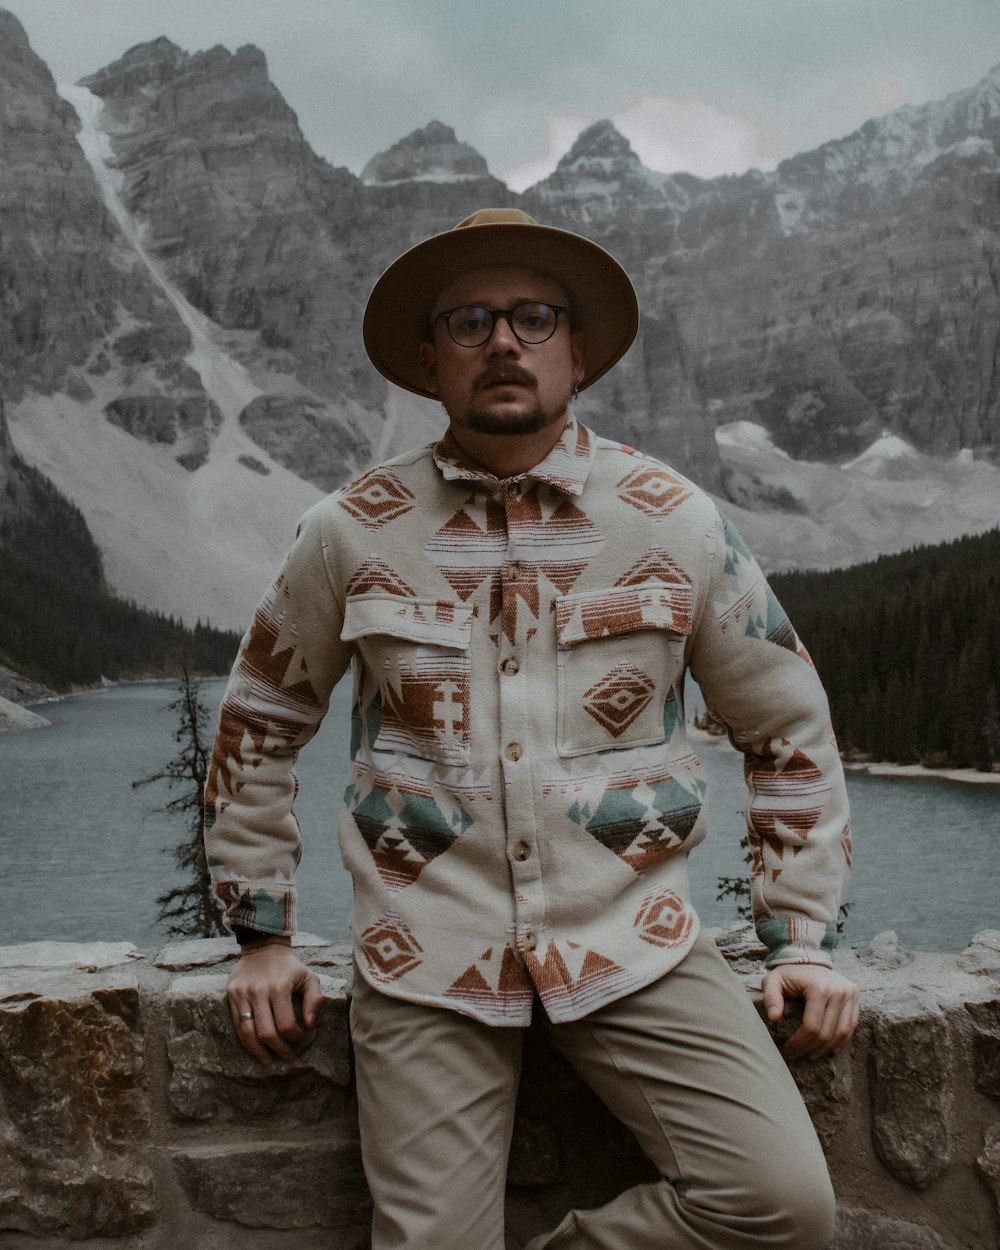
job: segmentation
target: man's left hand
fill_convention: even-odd
[[[818,965],[802,964],[780,965],[764,975],[762,982],[765,1008],[769,1021],[774,1022],[782,1018],[786,998],[802,998],[805,1003],[803,1019],[800,1026],[783,1047],[782,1052],[787,1059],[807,1058],[816,1059],[830,1053],[837,1053],[845,1047],[857,1028],[859,1019],[859,991],[855,984],[834,971]]]

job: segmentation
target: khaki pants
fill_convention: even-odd
[[[744,990],[710,940],[700,938],[687,958],[660,981],[571,1024],[548,1025],[547,1035],[612,1112],[629,1127],[663,1178],[657,1183],[638,1185],[598,1210],[570,1212],[554,1231],[531,1239],[527,1250],[775,1250],[823,1250],[833,1231],[833,1198],[824,1158],[804,1106],[777,1050]],[[505,1175],[520,1068],[522,1029],[490,1028],[451,1011],[409,1004],[375,992],[357,976],[351,1012],[363,1159],[375,1205],[372,1250],[502,1250]]]

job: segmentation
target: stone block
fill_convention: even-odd
[[[851,1047],[835,1055],[829,1055],[817,1060],[800,1059],[789,1061],[787,1065],[802,1097],[824,1149],[830,1145],[843,1114],[851,1100],[852,1080]],[[756,1005],[769,1030],[776,1045],[781,1048],[801,1024],[803,1008],[801,1000],[789,1000],[783,1019],[773,1023],[767,1020],[764,1010],[763,1001],[759,1000]]]
[[[263,1067],[243,1049],[234,1033],[225,997],[226,977],[218,975],[177,977],[167,996],[168,1028],[167,1051],[171,1066],[169,1093],[172,1114],[181,1119],[229,1121],[253,1121],[267,1117],[275,1123],[313,1123],[343,1110],[350,1074],[347,977],[319,976],[325,999],[314,1036],[300,1050],[296,1061]]]
[[[966,1008],[972,1018],[972,1076],[975,1087],[982,1092],[1000,1099],[1000,995],[967,1002]]]
[[[996,1204],[997,1214],[1000,1218],[1000,1123],[988,1127],[986,1132],[982,1149],[976,1160],[978,1168],[986,1180],[993,1194]]]
[[[359,1143],[354,1140],[331,1142],[263,1142],[252,1144],[223,1144],[175,1150],[173,1156],[176,1173],[192,1207],[216,1219],[256,1228],[302,1229],[316,1226],[331,1229],[365,1226],[370,1222],[371,1203],[362,1168]]]
[[[186,940],[168,943],[157,952],[154,961],[156,966],[175,971],[199,967],[205,967],[234,960],[239,957],[240,949],[233,937],[219,937]],[[331,947],[327,939],[306,933],[296,933],[292,940],[292,947],[301,958],[312,962],[313,955],[320,956],[314,962],[334,963],[338,966],[349,967],[351,959],[349,947]],[[329,957],[331,949],[337,952],[336,957]]]
[[[51,969],[56,968],[75,969],[81,971],[99,971],[121,965],[142,957],[140,952],[132,944],[123,942],[98,942],[82,943],[55,941],[40,941],[13,946],[0,947],[0,969],[31,968]]]
[[[71,1238],[122,1236],[146,1226],[156,1212],[153,1179],[148,1159],[149,1117],[139,992],[135,977],[121,970],[99,974],[31,969],[0,973],[0,1229]]]
[[[929,1227],[907,1221],[891,1218],[872,1212],[840,1207],[838,1211],[834,1237],[828,1250],[913,1250],[952,1250],[951,1246]]]
[[[1000,975],[1000,930],[985,930],[975,935],[966,949],[958,956],[957,963],[960,970],[974,975],[993,976]]]
[[[858,950],[858,959],[863,965],[880,970],[894,970],[912,962],[914,957],[903,945],[895,932],[890,930],[877,934],[866,948]]]
[[[951,1119],[954,1055],[947,1022],[936,1002],[918,991],[904,989],[884,999],[874,1020],[870,1051],[870,1089],[873,1140],[877,1154],[894,1177],[922,1190],[941,1174],[951,1159]]]

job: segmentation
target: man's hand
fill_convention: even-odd
[[[243,1047],[264,1065],[271,1066],[275,1057],[285,1060],[296,1058],[292,1046],[305,1040],[315,1025],[322,999],[319,978],[296,958],[289,945],[269,943],[244,948],[239,961],[229,978],[227,989],[228,1002],[234,1028]],[[302,1020],[297,1019],[293,997],[301,993]]]
[[[804,999],[805,1007],[802,1024],[781,1049],[787,1059],[803,1058],[814,1059],[842,1050],[856,1031],[859,1019],[859,992],[856,985],[836,972],[818,965],[802,964],[780,965],[764,975],[762,982],[765,1008],[769,1020],[775,1022],[783,1016],[786,997]]]

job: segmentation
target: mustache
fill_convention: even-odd
[[[474,389],[484,388],[494,383],[508,381],[519,383],[532,387],[537,385],[537,378],[529,371],[513,362],[501,362],[489,366],[474,379]]]

